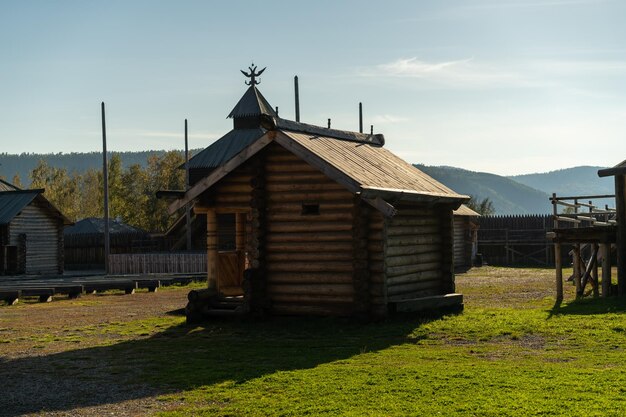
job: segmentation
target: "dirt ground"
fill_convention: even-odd
[[[127,343],[150,337],[162,330],[157,324],[161,322],[169,323],[176,317],[180,323],[180,310],[186,305],[186,296],[190,287],[164,289],[156,293],[140,292],[133,295],[114,294],[90,295],[74,300],[60,298],[50,303],[22,302],[14,306],[0,306],[0,378],[3,382],[0,397],[0,415],[87,416],[99,415],[122,416],[147,415],[178,406],[175,402],[158,400],[158,393],[132,373],[133,367],[126,366],[119,370],[119,358],[112,357],[114,350],[101,348]],[[532,308],[534,302],[554,295],[554,271],[537,269],[514,269],[483,267],[456,276],[457,291],[464,294],[466,306],[496,307],[513,305]],[[105,331],[112,326],[123,329],[125,324],[146,319],[152,320],[156,325],[141,332]],[[77,392],[82,400],[76,405]],[[134,358],[140,361],[150,358]]]

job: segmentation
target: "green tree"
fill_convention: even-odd
[[[491,215],[495,214],[495,209],[493,206],[493,204],[489,198],[485,198],[479,202],[474,196],[470,196],[470,200],[464,204],[471,209],[484,216]]]

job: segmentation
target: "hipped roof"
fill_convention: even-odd
[[[266,115],[274,117],[277,117],[277,115],[272,107],[257,88],[253,85],[251,85],[238,102],[227,117],[228,118],[238,118],[255,116]]]
[[[189,169],[212,169],[221,166],[242,150],[265,134],[266,130],[262,128],[255,128],[251,129],[236,129],[232,130],[225,135],[197,154],[189,160]]]

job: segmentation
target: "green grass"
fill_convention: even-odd
[[[626,411],[626,303],[616,299],[578,301],[554,309],[550,296],[518,302],[512,307],[500,307],[506,300],[489,305],[488,298],[477,306],[467,305],[464,313],[431,320],[407,317],[369,324],[332,319],[277,318],[260,322],[218,322],[192,327],[181,324],[169,328],[141,342],[116,347],[137,360],[150,355],[162,355],[162,362],[144,361],[141,378],[167,391],[160,400],[183,403],[178,409],[160,413],[165,416],[203,415],[208,416],[322,415],[371,416],[437,415],[454,416],[584,415],[589,416],[623,415]],[[128,331],[140,332],[151,324],[129,324]],[[507,297],[506,280],[493,293]],[[492,269],[490,273],[512,274],[510,270]]]
[[[485,268],[473,271],[459,280],[459,290],[467,295],[465,312],[438,318],[400,317],[381,322],[367,324],[348,320],[300,318],[273,318],[262,321],[216,321],[187,327],[182,316],[168,316],[73,329],[65,336],[72,338],[94,334],[106,334],[124,341],[63,354],[71,359],[106,357],[116,375],[124,375],[132,370],[136,382],[149,383],[159,394],[159,403],[168,405],[161,416],[404,416],[408,415],[431,416],[621,416],[626,414],[626,301],[615,299],[590,299],[568,302],[556,308],[552,295],[553,270]]]

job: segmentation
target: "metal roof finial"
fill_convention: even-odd
[[[252,86],[260,84],[260,82],[255,79],[262,74],[266,68],[267,67],[265,67],[258,72],[256,72],[257,66],[255,66],[253,62],[249,68],[250,73],[248,73],[242,70],[240,70],[243,75],[251,79],[249,80],[251,81],[245,81],[245,84],[248,85]]]

